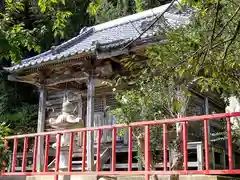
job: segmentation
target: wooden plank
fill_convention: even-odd
[[[122,50],[123,49],[119,50],[118,50],[107,52],[97,54],[97,58],[98,60],[111,58],[116,56],[123,55],[128,55],[129,52],[128,49]]]
[[[46,88],[43,86],[42,85],[39,89],[39,103],[38,118],[37,131],[38,133],[43,132],[44,132],[45,122],[45,111],[46,93]],[[40,173],[43,167],[44,148],[44,138],[42,135],[40,138],[39,136],[38,147],[37,165],[37,171]]]
[[[202,144],[203,143],[197,145],[197,158],[198,166],[198,170],[203,170],[204,161],[203,152],[203,148]]]
[[[87,80],[88,77],[83,73],[85,72],[80,71],[82,72],[78,72],[65,74],[60,75],[58,74],[54,77],[53,77],[46,79],[45,80],[45,84],[48,86],[52,86],[62,83],[64,83],[72,81],[78,81]]]
[[[8,80],[10,81],[17,82],[21,82],[31,84],[39,85],[39,83],[35,82],[37,81],[31,80],[25,80],[24,77],[9,75],[8,76]]]
[[[63,102],[63,98],[61,97],[62,98],[54,99],[46,101],[46,105],[49,106],[56,105],[60,104],[61,106]],[[81,100],[81,96],[80,95],[78,96],[70,96],[69,99],[70,102],[77,102]]]
[[[87,118],[86,123],[87,127],[93,127],[94,125],[94,99],[95,85],[95,81],[93,75],[94,74],[91,74],[88,80],[87,85],[88,89],[87,94]],[[89,171],[93,171],[94,169],[94,151],[93,153],[94,145],[94,136],[93,132],[87,132],[87,168]]]

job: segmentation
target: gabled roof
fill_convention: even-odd
[[[31,68],[44,63],[55,63],[58,61],[63,61],[67,58],[78,54],[85,53],[94,53],[100,47],[101,50],[111,50],[122,47],[134,39],[139,36],[140,33],[144,32],[145,28],[160,14],[168,8],[169,4],[167,4],[162,6],[142,12],[114,20],[101,24],[90,27],[84,28],[80,31],[79,35],[73,38],[58,46],[53,47],[48,51],[27,59],[22,60],[20,64],[15,65],[7,69],[10,71],[18,71],[18,70]],[[189,18],[188,14],[177,11],[175,6],[163,15],[167,21],[167,25],[174,26],[185,23]],[[159,20],[158,24],[157,24],[152,28],[147,31],[141,36],[140,40],[151,37],[155,36],[160,29],[159,25],[163,24],[163,21]]]

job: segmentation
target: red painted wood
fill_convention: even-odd
[[[115,133],[117,133],[117,129],[114,127],[112,130],[112,171],[115,171],[116,169],[116,138],[117,134]]]
[[[15,172],[16,168],[17,153],[18,139],[16,136],[14,139],[13,151],[12,160],[12,167],[11,171],[14,172]]]
[[[96,171],[100,171],[101,165],[101,137],[102,133],[101,130],[98,130],[97,141],[97,158]]]
[[[46,135],[45,140],[45,147],[44,162],[44,167],[43,171],[46,172],[48,171],[48,163],[49,149],[50,135]]]
[[[87,140],[86,135],[86,131],[83,131],[82,134],[83,143],[82,146],[82,172],[85,172],[86,164],[86,138]]]
[[[32,171],[35,172],[36,172],[37,157],[38,153],[38,138],[40,137],[36,136],[35,138],[34,147],[33,154],[34,152],[33,157],[33,162]]]
[[[23,156],[22,161],[22,172],[25,172],[26,170],[27,155],[28,149],[28,137],[25,137],[24,140]]]
[[[232,146],[232,139],[231,124],[230,117],[226,117],[227,125],[227,131],[228,147],[228,154],[229,166],[229,170],[232,170],[233,168],[233,161]]]
[[[210,166],[210,162],[208,161],[210,161],[209,156],[209,141],[208,126],[208,121],[206,118],[204,121],[204,136],[205,152],[205,169],[208,170],[209,170]]]
[[[150,171],[150,165],[151,161],[150,152],[150,131],[149,126],[145,126],[145,180],[149,180],[150,179],[150,175],[149,175],[148,171]]]
[[[222,114],[218,114],[203,116],[197,116],[155,121],[146,121],[134,123],[109,126],[105,126],[94,128],[73,129],[60,132],[61,131],[38,133],[37,134],[10,136],[3,139],[14,139],[12,168],[12,172],[3,172],[1,176],[22,175],[30,176],[35,175],[54,175],[56,180],[59,175],[133,175],[144,175],[146,180],[148,180],[150,175],[156,174],[160,175],[181,174],[218,174],[222,175],[227,174],[240,174],[240,169],[233,169],[232,150],[232,138],[230,117],[235,116],[240,116],[240,113],[226,113]],[[220,118],[226,118],[227,124],[228,145],[229,163],[229,169],[223,170],[210,170],[209,153],[209,143],[208,124],[208,120],[217,120]],[[205,170],[188,170],[188,154],[187,141],[188,143],[187,134],[187,123],[192,121],[204,121],[204,134],[205,156]],[[76,132],[82,132],[83,141],[82,158],[83,163],[81,172],[72,172],[72,166],[70,162],[68,172],[59,172],[60,149],[61,133],[71,133],[69,152],[73,151],[73,134]],[[167,125],[179,122],[183,123],[182,133],[183,139],[184,165],[184,170],[174,171],[168,170],[167,155],[168,146],[167,133]],[[54,134],[57,135],[56,160],[55,167],[55,172],[50,172],[46,169],[48,149],[50,143],[45,143],[45,165],[44,172],[36,172],[36,166],[38,143],[39,136],[46,136],[46,142],[50,140],[49,136]],[[151,171],[150,166],[151,157],[150,146],[150,127],[156,125],[163,125],[163,163],[164,171]],[[132,152],[133,144],[132,132],[134,127],[144,127],[145,131],[145,148],[145,171],[132,171]],[[128,157],[128,171],[116,171],[116,145],[117,129],[120,128],[128,128],[129,132],[129,144],[128,148],[129,152]],[[101,134],[102,130],[108,130],[112,128],[112,167],[111,171],[100,171],[100,162]],[[19,138],[24,138],[24,147],[23,156],[26,157],[27,147],[29,137],[35,137],[35,142],[33,154],[33,163],[32,172],[25,172],[26,162],[23,161],[22,166],[22,172],[16,172],[16,160],[18,141]],[[97,158],[96,171],[92,172],[85,172],[86,150],[86,131],[98,131],[97,150]],[[72,159],[71,153],[68,160]]]
[[[133,142],[132,135],[133,137],[132,131],[132,127],[129,127],[128,130],[128,171],[132,171],[132,151],[133,145],[132,140]]]
[[[62,134],[60,133],[57,134],[56,143],[56,154],[55,158],[56,156],[55,168],[55,172],[59,172],[59,168],[60,158],[60,151],[61,145],[60,147],[61,143],[61,138]],[[57,180],[58,180],[58,175],[55,175],[54,179]]]
[[[70,137],[69,150],[69,154],[68,161],[69,163],[68,168],[68,172],[71,172],[72,170],[72,157],[73,153],[74,139],[74,133],[72,133],[74,132],[70,133]]]
[[[71,129],[60,131],[43,132],[31,134],[19,135],[5,137],[9,139],[14,139],[15,137],[19,138],[30,137],[49,135],[55,135],[59,133],[68,133],[75,132],[92,131],[96,131],[100,129],[103,130],[112,129],[113,127],[118,128],[126,128],[130,126],[133,127],[139,127],[149,125],[163,125],[164,123],[167,124],[174,124],[178,122],[185,122],[185,121],[189,122],[202,121],[205,119],[211,120],[224,118],[227,117],[235,117],[240,116],[240,112],[233,112],[235,113],[230,113],[214,114],[210,115],[194,116],[184,117],[172,119],[167,119],[150,121],[146,121],[136,122],[128,124],[122,124],[108,125],[99,127],[83,128]]]
[[[164,171],[167,171],[168,160],[167,156],[168,158],[168,147],[167,132],[167,124],[163,124],[163,157]]]
[[[187,135],[188,137],[187,130],[187,123],[185,122],[183,122],[183,149],[184,161],[184,165],[183,163],[184,167],[184,170],[187,170],[188,168],[188,139]]]

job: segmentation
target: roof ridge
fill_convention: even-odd
[[[157,7],[141,12],[126,16],[109,21],[93,26],[95,30],[96,31],[100,31],[114,27],[124,24],[125,24],[142,19],[146,18],[151,17],[160,13],[167,9],[170,3]]]

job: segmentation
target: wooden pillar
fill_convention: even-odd
[[[44,132],[45,122],[45,112],[46,94],[46,88],[43,86],[42,85],[39,89],[39,102],[38,117],[37,132]],[[44,138],[42,135],[40,138],[39,136],[38,147],[37,164],[37,170],[38,172],[42,171],[43,166],[44,148]]]
[[[93,127],[94,125],[94,99],[95,87],[95,83],[94,78],[92,74],[91,73],[87,83],[87,113],[86,126],[89,127]],[[89,171],[93,171],[94,169],[94,133],[92,132],[87,132],[87,168]]]

